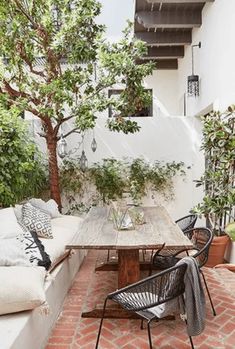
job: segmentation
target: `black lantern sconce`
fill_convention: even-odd
[[[187,83],[187,90],[188,96],[192,97],[196,97],[199,96],[199,76],[194,74],[194,51],[193,51],[195,47],[201,48],[201,43],[200,41],[197,45],[193,45],[191,46],[192,50],[192,75],[188,76]]]

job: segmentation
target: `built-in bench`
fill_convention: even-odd
[[[51,277],[49,277],[45,284],[47,301],[49,306],[49,315],[41,314],[37,308],[32,311],[23,312],[0,316],[0,349],[44,349],[49,335],[58,316],[62,307],[64,299],[81,264],[85,255],[85,251],[76,251],[75,253],[71,254],[60,263],[51,273]]]

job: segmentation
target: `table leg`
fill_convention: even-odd
[[[140,278],[140,268],[139,255],[139,251],[140,250],[137,249],[133,250],[118,250],[118,288],[121,288],[138,281]]]

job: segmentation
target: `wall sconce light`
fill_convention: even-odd
[[[199,76],[194,74],[194,51],[193,51],[195,47],[201,48],[201,43],[200,41],[197,45],[193,45],[191,46],[192,50],[192,75],[188,76],[187,83],[187,90],[188,96],[192,97],[196,97],[199,96]]]

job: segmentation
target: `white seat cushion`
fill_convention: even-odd
[[[46,253],[48,254],[51,260],[52,264],[51,269],[60,261],[62,256],[66,253],[65,246],[70,243],[73,237],[79,230],[79,225],[83,219],[78,217],[72,216],[63,216],[60,218],[55,218],[51,220],[53,239],[48,239],[40,238],[45,248]]]
[[[83,222],[83,218],[77,216],[67,215],[62,215],[61,217],[52,219],[51,222],[52,227],[53,231],[54,231],[56,227],[63,227],[67,228],[75,233],[76,232],[78,231],[78,228],[81,222]]]
[[[44,268],[40,267],[32,267],[14,266],[9,267],[0,267],[0,315],[5,314],[17,312],[27,310],[33,309],[43,304],[46,300],[44,288],[44,284],[45,276],[46,272]]]

